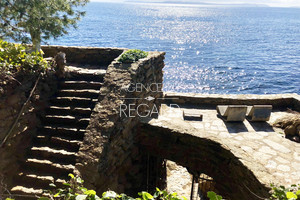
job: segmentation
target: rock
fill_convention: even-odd
[[[66,56],[66,54],[62,52],[59,52],[54,58],[56,66],[56,74],[58,77],[59,78],[63,78],[65,73]]]
[[[296,135],[296,127],[294,125],[291,125],[287,126],[284,130],[285,135],[288,137],[288,136],[292,136]]]
[[[284,129],[284,134],[285,132],[286,137],[290,138],[294,136],[300,136],[300,114],[298,113],[289,113],[289,114],[277,120],[273,125],[273,126],[278,127]]]

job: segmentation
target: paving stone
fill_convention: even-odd
[[[219,125],[218,130],[221,132],[227,131],[226,127],[220,126]]]
[[[295,172],[293,172],[292,171],[291,176],[296,177],[300,177],[300,171],[299,170]],[[300,180],[298,180],[298,181],[300,185]]]
[[[283,153],[289,153],[292,151],[290,150],[284,146],[280,144],[279,144],[276,142],[274,142],[268,139],[264,139],[263,141],[268,145],[274,149]]]
[[[285,179],[285,182],[291,184],[293,184],[293,181],[290,179]]]
[[[263,139],[263,136],[259,135],[255,133],[246,133],[245,135],[244,133],[244,138],[249,139],[255,139],[259,140]]]
[[[221,126],[224,124],[222,121],[214,120],[216,121],[213,121],[212,125]]]
[[[265,153],[270,154],[276,156],[277,155],[276,151],[271,149],[271,148],[267,146],[264,146],[260,148],[259,151]]]
[[[253,149],[251,147],[247,146],[241,146],[241,148],[245,151],[249,153],[252,153],[253,151]]]
[[[293,157],[294,155],[294,159],[297,159],[295,160],[300,161],[300,153],[296,152],[294,152]]]
[[[277,163],[271,160],[269,160],[266,166],[267,168],[276,169],[277,165]]]
[[[268,160],[272,158],[272,156],[261,152],[255,152],[253,155],[255,159],[256,157],[256,160]]]
[[[300,163],[298,163],[292,162],[291,164],[293,168],[300,171]]]
[[[205,127],[206,129],[210,128],[211,124],[212,123],[205,123]]]
[[[220,137],[227,138],[231,137],[229,133],[227,132],[220,132],[219,135]]]
[[[255,133],[262,136],[264,136],[264,137],[269,135],[269,133],[265,132],[264,132],[259,131]]]
[[[245,139],[241,136],[237,136],[233,138],[240,141],[244,140]]]
[[[196,122],[198,123],[190,123],[192,126],[198,129],[204,129],[203,123]]]
[[[284,174],[282,173],[276,172],[272,175],[279,177],[284,177]]]
[[[290,171],[290,167],[286,165],[278,165],[277,169],[281,171],[288,172]]]
[[[277,157],[276,159],[275,157],[275,160],[283,164],[286,164],[291,163],[289,161],[281,157]]]

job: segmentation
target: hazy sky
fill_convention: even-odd
[[[240,3],[255,4],[265,4],[270,6],[283,7],[290,7],[295,6],[300,7],[300,0],[186,0],[187,3],[188,2],[199,2],[214,3],[231,4],[229,3],[236,4]],[[111,2],[122,2],[126,0],[90,0],[92,1]],[[152,2],[167,1],[173,1],[171,2],[177,1],[184,2],[185,0],[155,0]],[[151,0],[134,0],[143,2],[144,1],[151,2]]]

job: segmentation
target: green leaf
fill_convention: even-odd
[[[49,184],[50,187],[52,187],[56,188],[56,185],[53,183]]]
[[[59,197],[60,195],[60,193],[57,193],[53,196],[55,197]]]
[[[96,194],[97,193],[93,190],[87,190],[84,194],[88,195],[89,196],[95,196]]]
[[[85,195],[80,195],[76,196],[75,200],[84,200],[89,196]]]
[[[297,199],[297,195],[292,192],[287,192],[286,195],[287,198],[290,199]]]
[[[207,191],[207,197],[211,200],[222,200],[222,196],[218,195],[214,192],[209,191],[208,193]]]
[[[144,194],[147,198],[148,199],[153,199],[153,196],[149,193],[145,192]]]
[[[153,199],[153,196],[147,192],[146,192],[143,191],[138,194],[141,196],[142,196],[143,200],[146,200]]]
[[[76,181],[78,184],[82,184],[84,182],[79,176],[78,178],[77,176]]]
[[[300,191],[299,189],[296,193],[296,195],[300,195]]]
[[[47,197],[41,197],[37,200],[51,200]]]

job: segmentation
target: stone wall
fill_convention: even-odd
[[[288,108],[293,109],[300,112],[300,96],[296,94],[286,94],[264,95],[254,95],[250,94],[244,95],[230,95],[208,94],[182,93],[179,93],[165,92],[164,97],[173,100],[167,100],[174,103],[183,104],[196,104],[202,106],[230,105],[273,105],[273,108]]]
[[[18,170],[20,161],[24,159],[26,149],[30,146],[32,137],[35,134],[36,128],[39,123],[39,115],[42,115],[50,95],[52,95],[56,87],[56,77],[51,73],[41,78],[34,93],[30,101],[25,108],[24,111],[13,130],[11,135],[3,147],[0,147],[0,176],[3,176],[4,182],[8,188],[12,185],[12,178]],[[36,76],[25,76],[24,75],[15,77],[15,79],[7,78],[0,80],[0,94],[1,92],[0,101],[0,142],[2,142],[12,125],[15,121],[23,105],[29,96],[37,78]]]
[[[109,189],[130,194],[135,193],[141,189],[141,185],[145,187],[145,167],[144,163],[147,162],[147,154],[143,154],[137,146],[133,132],[135,126],[138,122],[140,117],[149,114],[148,110],[155,108],[159,109],[161,102],[162,95],[161,88],[156,88],[162,86],[162,69],[164,66],[164,53],[156,52],[150,52],[148,57],[132,64],[121,64],[115,60],[108,68],[104,79],[104,83],[100,91],[99,100],[94,109],[92,114],[90,123],[87,129],[83,143],[80,148],[78,162],[76,166],[77,173],[81,175],[84,180],[87,187],[96,188],[97,192],[101,194],[104,191]]]
[[[82,47],[62,46],[42,46],[42,50],[44,51],[45,55],[45,57],[54,57],[57,53],[61,51],[65,53],[66,53],[67,62],[69,63],[86,64],[98,65],[100,66],[104,65],[108,65],[126,49],[122,48],[110,48],[88,47]]]

